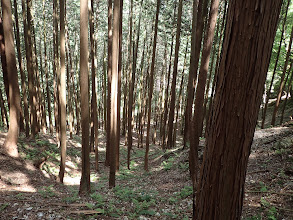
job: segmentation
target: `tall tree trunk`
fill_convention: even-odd
[[[7,111],[4,105],[4,102],[1,87],[0,90],[0,103],[1,113],[2,119],[4,126],[6,126],[8,129],[9,122],[7,114]]]
[[[119,41],[120,11],[120,0],[114,0],[113,24],[113,29],[112,52],[112,66],[111,89],[111,114],[110,140],[111,138],[110,147],[111,152],[110,157],[110,165],[109,184],[109,188],[115,187],[116,160],[117,146],[120,143],[117,143],[118,139],[117,134],[118,136],[118,125],[117,121],[118,111],[118,77],[119,45]]]
[[[282,26],[282,31],[280,39],[279,46],[276,59],[275,62],[274,68],[272,76],[270,83],[269,89],[267,91],[265,103],[263,111],[262,120],[261,128],[263,129],[265,124],[266,114],[268,106],[268,103],[271,95],[271,91],[273,84],[276,72],[278,65],[279,58],[282,46],[283,37],[285,30],[285,26],[287,18],[288,10],[289,10],[290,2],[292,0],[288,0],[288,1],[285,14],[284,20]]]
[[[90,15],[90,32],[91,52],[90,50],[91,56],[91,70],[92,76],[91,74],[92,84],[92,90],[91,115],[91,121],[92,125],[91,130],[91,138],[92,146],[90,146],[94,149],[95,153],[95,167],[98,172],[98,125],[97,120],[98,122],[97,107],[97,102],[96,85],[95,60],[96,59],[95,54],[95,49],[94,28],[94,4],[93,0],[91,0]]]
[[[17,143],[18,139],[19,122],[19,118],[21,109],[20,104],[21,101],[20,96],[16,63],[16,59],[14,42],[13,33],[13,24],[12,19],[11,4],[10,0],[1,0],[2,11],[3,19],[3,27],[5,39],[5,47],[6,55],[7,67],[9,86],[9,97],[10,101],[9,118],[9,128],[7,136],[4,145],[4,149],[8,155],[14,157],[18,157]]]
[[[292,59],[288,73],[288,77],[290,74],[290,77],[287,90],[286,93],[286,97],[283,104],[281,116],[280,120],[280,124],[284,123],[283,122],[284,114],[288,98],[290,91],[292,87],[293,71],[292,72],[293,65],[293,61]]]
[[[172,62],[173,48],[175,31],[172,30],[171,45],[171,49],[169,61],[169,66],[167,75],[167,87],[165,91],[164,111],[163,116],[162,135],[162,149],[164,149],[165,151],[166,145],[166,126],[168,114],[169,108],[168,104],[169,96],[169,88],[170,84],[171,68]],[[176,12],[176,0],[175,2],[174,9],[173,22],[173,26],[175,26]]]
[[[210,13],[206,30],[204,40],[200,69],[198,78],[198,82],[196,92],[194,111],[194,115],[192,119],[191,130],[190,142],[189,167],[192,181],[193,185],[193,199],[195,199],[195,195],[197,180],[199,163],[198,160],[198,152],[199,138],[201,134],[202,127],[203,121],[203,108],[205,87],[206,87],[207,74],[209,66],[210,55],[212,47],[214,36],[216,23],[218,12],[219,4],[219,0],[212,0],[211,2]]]
[[[158,25],[159,13],[161,0],[157,0],[156,18],[155,22],[154,33],[154,39],[153,44],[152,59],[151,68],[149,84],[150,85],[149,87],[148,106],[148,111],[147,128],[146,147],[145,155],[144,166],[145,171],[148,171],[148,165],[149,149],[150,135],[150,131],[151,111],[151,104],[153,92],[154,80],[154,70],[156,58],[156,49],[157,41]]]
[[[189,134],[191,125],[192,111],[192,106],[194,98],[194,93],[197,77],[197,71],[199,63],[200,52],[201,48],[202,38],[204,26],[204,22],[207,12],[207,8],[208,0],[199,0],[198,7],[198,11],[196,15],[197,3],[198,1],[194,0],[193,7],[193,19],[192,30],[191,49],[190,64],[189,75],[188,79],[187,92],[187,100],[185,114],[185,125],[183,143],[184,147],[186,147],[186,144],[189,140]]]
[[[112,12],[112,0],[108,0],[108,72],[107,70],[108,76],[108,83],[107,90],[108,88],[107,107],[107,129],[106,136],[107,134],[106,147],[106,154],[105,165],[107,166],[111,165],[109,163],[111,151],[110,153],[110,130],[111,102],[111,81],[112,75],[111,77],[112,71]]]
[[[291,49],[293,38],[293,25],[292,28],[290,36],[290,40],[287,53],[286,56],[286,58],[282,73],[282,75],[280,84],[277,98],[274,109],[272,117],[272,120],[271,125],[274,126],[275,126],[276,116],[277,118],[277,113],[279,106],[283,90],[283,89],[285,85],[284,81],[286,73],[287,73],[287,68],[290,57]],[[288,74],[289,76],[289,73]]]
[[[129,68],[128,66],[129,76],[129,88],[128,93],[129,91],[128,102],[128,112],[127,110],[128,115],[128,119],[127,123],[128,123],[127,129],[128,127],[127,138],[127,150],[127,166],[129,170],[130,168],[130,155],[132,147],[132,134],[133,124],[132,113],[134,85],[135,74],[132,70],[132,66],[131,59],[133,60],[132,47],[132,42],[133,44],[132,37],[132,29],[133,21],[132,23],[133,11],[133,0],[130,0],[130,6],[129,29],[129,55],[128,60]]]
[[[244,187],[247,164],[256,124],[267,72],[268,68],[270,55],[275,34],[282,0],[261,0],[256,3],[254,0],[243,1],[241,0],[231,0],[229,4],[226,31],[223,47],[222,59],[220,65],[219,78],[211,114],[212,116],[208,128],[206,144],[197,191],[196,201],[196,219],[215,220],[213,219],[226,220],[240,220],[244,195]]]
[[[28,105],[28,101],[26,87],[25,77],[23,64],[20,46],[20,41],[19,24],[18,17],[17,2],[18,1],[14,0],[14,10],[16,29],[16,44],[17,48],[18,60],[19,67],[21,79],[21,85],[23,98],[24,110],[25,125],[25,129],[26,137],[30,136],[29,135],[29,120]]]
[[[121,54],[122,48],[122,28],[123,10],[123,0],[120,0],[119,23],[119,48],[118,67],[118,101],[117,110],[118,108],[117,117],[117,135],[116,154],[116,170],[119,170],[120,160],[119,162],[120,156],[120,141],[121,123],[121,83],[122,65],[122,52]]]
[[[179,54],[180,40],[181,26],[182,14],[182,10],[183,0],[179,0],[179,4],[177,16],[177,25],[176,38],[175,51],[175,55],[173,71],[173,77],[171,89],[171,98],[169,115],[168,126],[168,135],[167,148],[173,148],[173,135],[174,119],[175,103],[176,99],[175,95],[176,89],[176,85],[178,66],[178,60]]]
[[[81,0],[80,3],[80,91],[82,99],[81,100],[81,114],[82,120],[81,118],[82,136],[82,174],[80,184],[79,194],[81,195],[90,193],[90,160],[89,153],[90,155],[89,136],[89,89],[88,58],[88,0]]]
[[[60,120],[60,145],[61,155],[59,178],[61,183],[63,183],[64,174],[65,170],[66,154],[66,82],[65,61],[65,55],[66,57],[65,50],[65,0],[60,0],[60,56],[61,54],[60,60],[61,65],[60,82],[59,98],[60,102],[60,111],[61,115]]]
[[[46,30],[46,26],[45,9],[44,11],[45,4],[45,0],[43,0],[43,14],[44,28],[43,32],[44,42],[44,53],[45,71],[46,85],[47,103],[48,107],[47,112],[48,110],[49,124],[49,128],[51,135],[53,132],[52,116],[51,111],[51,97],[49,83],[48,63],[47,48],[47,39]]]

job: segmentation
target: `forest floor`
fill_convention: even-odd
[[[17,160],[0,153],[0,219],[125,219],[190,219],[192,214],[192,190],[188,167],[188,150],[181,148],[181,139],[178,140],[177,148],[163,152],[159,146],[154,144],[150,146],[150,169],[148,173],[143,170],[144,148],[137,148],[136,141],[132,150],[130,170],[127,169],[126,162],[127,151],[123,138],[121,138],[120,163],[120,169],[116,177],[116,188],[108,189],[108,182],[109,168],[104,166],[105,148],[99,147],[99,172],[94,172],[94,153],[91,153],[91,194],[87,197],[79,197],[78,192],[81,173],[81,136],[74,136],[73,139],[68,139],[65,184],[61,184],[56,181],[59,170],[59,150],[55,137],[49,135],[41,134],[34,140],[30,140],[21,135],[18,146],[21,157]],[[293,219],[293,129],[288,122],[287,126],[265,129],[256,131],[249,161],[246,180],[243,219],[251,220],[272,219]],[[105,146],[105,140],[101,130],[99,140],[101,146]],[[3,131],[0,135],[0,147],[4,141],[6,135]],[[42,164],[37,163],[39,159],[46,159]],[[205,145],[202,139],[200,146]]]

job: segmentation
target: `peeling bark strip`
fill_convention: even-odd
[[[281,7],[282,0],[261,0],[257,1],[251,0],[244,1],[240,0],[230,0],[229,5],[226,30],[219,72],[219,79],[218,83],[207,134],[207,140],[197,193],[196,214],[196,219],[215,220],[241,219],[241,215],[243,203],[245,177],[250,150],[264,87],[273,42],[276,30],[277,22]]]

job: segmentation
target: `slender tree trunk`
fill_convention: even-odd
[[[16,45],[17,49],[18,61],[21,79],[21,84],[23,99],[24,111],[25,125],[25,129],[26,137],[30,136],[29,135],[29,122],[28,103],[27,99],[28,101],[27,95],[25,78],[24,69],[23,65],[21,52],[20,45],[20,41],[19,24],[18,17],[17,2],[18,1],[14,0],[14,13],[15,17],[16,33]]]
[[[204,26],[204,22],[207,12],[208,5],[208,0],[199,0],[198,7],[198,11],[196,15],[197,1],[195,0],[193,4],[193,26],[191,44],[191,49],[190,64],[189,75],[187,89],[187,99],[185,115],[185,125],[183,143],[184,147],[186,147],[186,144],[189,140],[189,134],[191,126],[192,110],[192,106],[194,98],[194,93],[197,77],[197,71],[199,63],[200,52],[201,48],[202,38]]]
[[[175,103],[176,99],[175,95],[176,91],[176,85],[178,66],[178,59],[179,55],[180,39],[182,14],[182,10],[183,0],[180,0],[179,3],[177,18],[177,25],[176,38],[175,51],[175,55],[173,71],[173,77],[171,89],[171,98],[169,115],[168,128],[168,137],[167,148],[173,148],[173,135],[174,119]]]
[[[156,18],[155,23],[153,48],[152,55],[152,59],[150,76],[149,87],[148,107],[148,113],[147,128],[146,147],[145,156],[144,167],[145,171],[148,171],[148,165],[149,149],[150,135],[150,131],[151,111],[151,104],[153,92],[154,80],[154,70],[156,58],[156,51],[157,39],[158,25],[159,13],[161,0],[157,0]]]
[[[283,122],[284,114],[288,98],[290,91],[292,87],[292,79],[293,73],[292,69],[293,65],[293,61],[292,59],[288,73],[288,77],[290,75],[289,83],[288,84],[288,88],[286,92],[286,97],[284,101],[282,111],[280,120],[280,124],[284,123]]]
[[[82,120],[81,118],[82,134],[82,174],[80,184],[79,194],[82,195],[90,193],[90,160],[89,153],[90,155],[89,136],[89,89],[88,58],[88,0],[81,0],[80,3],[80,91],[82,99],[81,100],[81,114]]]
[[[117,143],[118,139],[117,134],[118,136],[118,125],[117,121],[118,111],[118,74],[119,52],[119,37],[120,15],[120,0],[114,0],[113,26],[113,30],[112,51],[112,66],[111,89],[111,114],[110,140],[111,138],[110,147],[111,152],[110,157],[110,167],[109,184],[109,188],[115,187],[116,160],[117,146],[120,143]]]
[[[1,0],[2,11],[3,19],[3,27],[5,39],[5,47],[6,55],[7,67],[9,86],[9,97],[10,101],[9,118],[9,128],[7,136],[4,145],[4,149],[7,154],[13,157],[18,157],[17,143],[18,139],[19,122],[20,110],[21,112],[20,101],[21,103],[18,81],[18,76],[17,74],[16,59],[14,42],[13,33],[13,24],[12,19],[11,4],[10,0]]]
[[[176,144],[177,131],[178,125],[179,112],[180,104],[182,100],[182,95],[184,84],[184,77],[186,66],[187,55],[188,51],[189,41],[187,41],[186,46],[184,61],[183,68],[181,75],[181,80],[179,90],[178,99],[176,107],[176,111],[175,124],[173,136],[173,142],[172,144],[174,148]]]
[[[204,157],[197,189],[195,216],[192,216],[197,219],[212,220],[216,219],[221,220],[240,220],[243,205],[245,177],[249,155],[264,87],[265,80],[268,68],[270,55],[275,34],[282,0],[261,0],[257,3],[253,0],[244,1],[240,0],[230,0],[229,5],[227,23],[219,74],[219,79],[216,91],[211,115],[212,115],[208,128]]]
[[[276,116],[277,118],[277,113],[279,106],[282,94],[283,89],[285,85],[284,81],[287,70],[288,63],[290,58],[291,49],[293,38],[293,25],[292,27],[290,38],[290,40],[286,57],[285,63],[283,68],[281,80],[280,84],[277,98],[274,109],[272,117],[272,120],[271,125],[274,126],[275,126]]]
[[[267,91],[265,103],[263,111],[261,128],[263,129],[265,124],[266,114],[268,106],[268,103],[271,95],[271,91],[273,84],[276,72],[278,65],[279,58],[282,46],[283,37],[285,29],[286,19],[287,21],[287,16],[291,0],[288,0],[288,1],[285,14],[284,20],[282,26],[282,32],[281,34],[279,46],[275,63],[273,73],[270,84],[269,88]]]
[[[65,49],[65,1],[67,0],[60,0],[60,54],[61,56],[60,60],[61,65],[60,84],[59,96],[60,104],[60,111],[61,115],[60,119],[60,142],[61,158],[60,165],[59,178],[61,183],[63,183],[64,173],[65,173],[66,151],[66,81],[65,62],[65,58],[66,54]]]
[[[162,132],[162,149],[166,150],[165,149],[166,147],[166,126],[169,109],[168,101],[169,99],[169,93],[170,79],[171,73],[172,57],[173,53],[174,35],[174,31],[172,30],[171,46],[171,50],[170,54],[169,63],[168,73],[167,80],[167,87],[165,91],[164,111],[163,119]],[[175,26],[176,12],[176,4],[174,3],[175,4],[174,9],[173,22],[173,26]]]
[[[212,47],[214,36],[216,23],[218,12],[219,4],[219,0],[212,0],[211,2],[210,13],[207,26],[206,32],[205,34],[203,47],[202,56],[198,81],[196,92],[194,111],[194,115],[192,119],[191,133],[190,140],[190,154],[189,161],[190,165],[189,165],[191,177],[193,185],[193,189],[194,193],[192,198],[195,199],[196,185],[198,181],[197,177],[198,175],[198,169],[199,165],[198,158],[198,152],[199,138],[201,133],[203,121],[203,113],[204,95],[207,77],[207,74],[209,66],[210,55]]]
[[[129,88],[128,93],[129,91],[128,102],[128,123],[127,142],[128,146],[127,155],[127,166],[129,170],[130,168],[130,155],[132,147],[132,131],[133,127],[132,116],[133,96],[134,88],[135,73],[132,71],[132,67],[131,58],[133,61],[132,46],[132,42],[133,44],[132,37],[132,29],[133,5],[133,0],[131,0],[129,8],[130,7],[129,30],[129,55],[128,60],[129,68],[128,66],[129,76]]]
[[[91,113],[91,121],[92,125],[91,130],[91,147],[94,149],[95,153],[95,167],[97,172],[98,170],[98,142],[97,144],[98,138],[98,125],[97,121],[98,117],[97,112],[97,100],[96,87],[95,58],[95,53],[94,32],[94,4],[93,0],[91,0],[90,15],[90,32],[91,52],[90,50],[91,56],[91,70],[92,76],[91,74],[92,80],[92,92]]]
[[[111,88],[112,68],[112,12],[112,0],[108,0],[108,86],[107,109],[107,133],[106,152],[106,156],[105,165],[108,166],[110,165],[110,153],[111,155],[110,148],[110,133],[111,107]]]
[[[119,168],[120,160],[119,162],[120,156],[120,140],[121,122],[121,82],[122,64],[122,52],[121,54],[122,48],[122,28],[123,10],[123,0],[120,0],[119,17],[119,48],[118,67],[118,103],[117,110],[118,108],[117,115],[117,135],[116,154],[116,170],[119,170]]]
[[[4,105],[4,101],[1,88],[0,89],[0,103],[1,113],[2,119],[4,126],[6,126],[8,129],[9,122],[7,114],[7,111]]]

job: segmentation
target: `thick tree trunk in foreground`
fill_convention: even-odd
[[[1,1],[3,20],[3,27],[5,39],[7,68],[8,74],[9,90],[10,108],[9,110],[10,114],[9,128],[7,136],[4,145],[4,149],[7,153],[9,155],[14,157],[18,157],[17,143],[18,137],[19,123],[20,109],[21,111],[20,104],[20,93],[18,83],[18,79],[16,63],[16,58],[14,46],[13,29],[12,15],[11,8],[11,4],[10,0],[3,0]]]
[[[81,100],[81,116],[82,138],[82,173],[79,192],[80,195],[87,194],[90,192],[90,160],[89,153],[90,155],[89,136],[89,97],[88,88],[89,84],[88,76],[89,78],[88,69],[88,0],[81,0],[80,5],[80,91],[82,99]]]
[[[198,220],[212,220],[216,219],[223,220],[234,220],[241,219],[241,215],[244,195],[244,187],[247,165],[263,91],[270,58],[271,51],[282,1],[280,0],[261,0],[257,2],[253,0],[244,1],[240,0],[230,0],[229,5],[225,38],[223,47],[222,58],[220,65],[218,85],[216,91],[207,134],[206,145],[199,183],[197,190],[197,200],[195,213]]]

